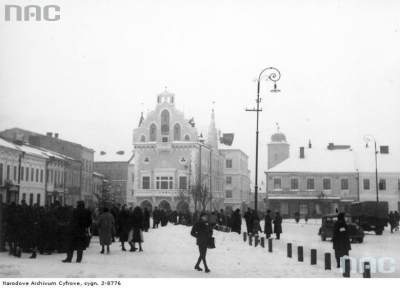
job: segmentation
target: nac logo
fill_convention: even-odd
[[[32,21],[60,21],[60,7],[57,5],[48,5],[44,6],[34,5],[21,6],[12,4],[13,5],[5,5],[5,21],[23,21],[27,22]]]

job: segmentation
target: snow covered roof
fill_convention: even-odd
[[[74,159],[67,156],[47,149],[26,144],[26,143],[20,145],[12,142],[7,141],[1,138],[0,139],[0,146],[2,146],[21,152],[23,152],[27,154],[36,156],[48,159],[49,158],[56,158],[62,160],[72,160]]]
[[[104,151],[96,152],[94,155],[94,162],[131,162],[133,158],[133,154],[131,151],[127,150],[122,152],[125,152],[123,153],[118,153],[118,151],[111,152],[105,151],[104,150],[105,154],[100,153]]]
[[[357,150],[353,149],[342,149],[334,150],[313,148],[305,148],[305,156],[302,160],[299,156],[298,153],[272,168],[267,171],[270,172],[308,172],[331,173],[346,173],[369,172],[375,171],[375,166],[374,151],[370,148],[361,148]],[[389,154],[378,154],[378,172],[383,172],[387,173],[392,172],[400,173],[400,155],[395,153],[398,151],[389,151]]]

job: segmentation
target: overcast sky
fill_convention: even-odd
[[[250,156],[250,169],[254,171],[255,137],[255,113],[244,112],[245,107],[251,108],[255,105],[256,87],[254,80],[263,68],[274,65],[283,75],[278,83],[281,93],[271,94],[272,82],[262,82],[262,112],[260,120],[260,172],[266,169],[266,145],[278,122],[293,148],[303,145],[311,139],[314,145],[321,147],[330,142],[341,144],[361,145],[364,134],[374,134],[380,144],[392,145],[391,151],[400,150],[400,1],[274,1],[234,0],[230,1],[146,0],[97,0],[39,1],[61,6],[61,22],[4,22],[4,4],[21,3],[34,3],[30,1],[1,0],[0,41],[0,130],[13,127],[18,127],[43,133],[47,131],[59,132],[61,138],[80,143],[99,151],[132,150],[132,130],[137,126],[141,111],[153,110],[156,104],[156,95],[164,90],[165,86],[176,95],[176,105],[185,112],[187,118],[193,117],[199,127],[208,127],[213,100],[215,104],[217,126],[221,132],[235,132],[235,144]]]

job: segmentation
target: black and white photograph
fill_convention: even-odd
[[[241,282],[240,287],[276,285],[275,278],[324,279],[316,285],[325,285],[327,279],[342,280],[335,287],[366,278],[392,278],[394,286],[400,273],[400,0],[19,0],[0,0],[0,287],[76,287],[144,285],[149,282],[123,282],[144,278],[185,278],[203,287],[210,285],[194,279],[243,278],[262,282]],[[218,288],[235,282],[219,282]]]

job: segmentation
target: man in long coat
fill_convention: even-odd
[[[269,210],[267,210],[267,212],[264,218],[264,232],[266,235],[267,240],[269,237],[270,239],[272,232],[273,234],[272,226],[272,222],[271,211]]]
[[[242,221],[240,211],[240,209],[236,209],[232,215],[231,227],[231,231],[234,232],[238,232],[236,233],[241,234],[241,229]]]
[[[345,216],[343,212],[338,214],[338,219],[335,224],[334,227],[332,240],[333,242],[333,248],[335,252],[335,256],[337,264],[337,268],[341,267],[340,266],[340,258],[346,255],[348,256],[351,249],[350,239],[349,236],[348,227],[345,220]]]
[[[245,220],[246,224],[247,232],[249,234],[251,234],[253,225],[252,224],[252,218],[253,218],[251,209],[249,207],[248,210],[244,215]]]
[[[125,244],[128,240],[130,230],[132,229],[131,224],[129,212],[126,208],[126,205],[123,205],[117,219],[118,219],[118,229],[119,239],[121,243],[122,249],[122,251],[126,251]]]
[[[101,254],[104,254],[104,249],[106,245],[107,248],[107,255],[110,251],[110,246],[112,242],[113,238],[113,236],[115,233],[115,223],[114,216],[110,213],[108,208],[105,207],[102,214],[100,214],[97,220],[97,224],[99,231],[99,236],[100,244],[102,247]]]
[[[61,261],[65,263],[70,263],[72,260],[74,250],[77,250],[77,258],[76,262],[78,263],[82,262],[83,252],[87,247],[89,243],[88,235],[87,230],[90,226],[92,221],[91,214],[89,210],[85,209],[85,205],[83,201],[77,201],[77,208],[73,211],[71,220],[69,224],[68,231],[68,243],[67,258]]]
[[[274,232],[276,235],[276,239],[280,240],[280,235],[282,232],[282,218],[279,212],[276,212],[276,215],[274,221],[273,220],[274,226]]]

